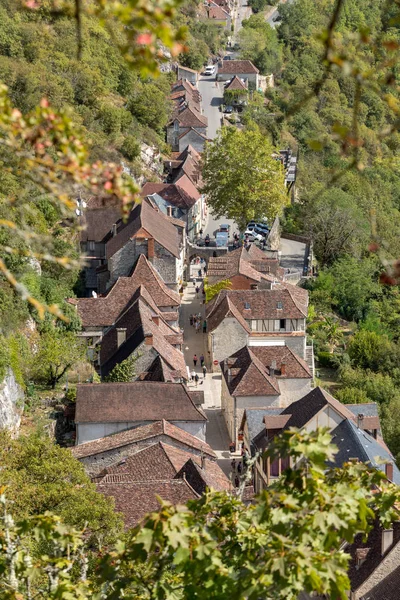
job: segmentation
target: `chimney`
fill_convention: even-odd
[[[117,224],[115,224],[117,223],[113,224],[112,229],[112,235],[114,238],[117,234]]]
[[[393,463],[391,462],[385,464],[385,472],[386,476],[389,481],[393,482]]]
[[[155,253],[154,238],[148,238],[148,255],[147,257],[151,262],[154,258]]]
[[[231,370],[232,369],[228,368],[227,375],[228,375],[227,380],[228,378],[228,385],[230,384],[232,379]]]
[[[126,340],[126,334],[127,328],[117,328],[117,347],[119,348]]]
[[[285,363],[281,363],[281,374],[282,376],[286,375],[286,365]]]
[[[153,345],[153,336],[152,334],[148,334],[146,335],[145,336],[145,344],[148,345]]]
[[[383,529],[382,531],[381,546],[381,551],[382,557],[392,545],[393,543],[393,529]]]
[[[153,315],[152,317],[152,321],[158,326],[159,326],[159,315]]]
[[[252,283],[250,287],[251,290],[257,290],[258,288],[258,283]]]
[[[173,210],[172,206],[167,206],[167,216],[171,217],[173,216],[172,211]]]
[[[360,413],[359,413],[357,417],[357,425],[359,429],[363,429],[364,414]]]

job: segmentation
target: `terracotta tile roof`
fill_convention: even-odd
[[[208,141],[210,141],[208,137],[204,134],[199,131],[193,127],[189,127],[189,128],[185,130],[180,134],[178,139],[182,139],[187,135],[190,133],[192,133],[196,135],[202,139]]]
[[[200,100],[201,99],[201,95],[196,86],[192,84],[189,80],[185,79],[181,79],[172,84],[171,89],[172,93],[181,89],[183,89],[194,95],[195,98],[197,94]]]
[[[239,322],[246,332],[250,334],[251,330],[249,326],[234,303],[230,299],[230,295],[224,294],[221,298],[217,305],[214,305],[213,310],[207,318],[207,331],[210,332],[214,331],[226,318],[233,317]]]
[[[228,61],[222,61],[222,66],[221,63],[218,67],[218,74],[244,75],[254,73],[259,73],[259,71],[250,60],[230,60]]]
[[[248,87],[236,74],[225,87],[225,90],[242,90],[247,91]]]
[[[201,196],[201,194],[186,174],[184,174],[172,184],[164,183],[156,183],[146,182],[141,191],[141,196],[143,197],[150,196],[155,193],[162,197],[166,201],[173,205],[183,209],[187,209],[193,206],[198,201]]]
[[[307,364],[287,346],[254,346],[250,348],[245,346],[225,360],[220,363],[223,374],[230,394],[236,396],[249,396],[254,395],[259,396],[280,394],[279,379],[311,379],[311,374]],[[276,368],[272,371],[271,366],[275,360]],[[283,363],[286,367],[283,375],[281,370]],[[229,368],[231,373],[230,378],[228,372]]]
[[[136,381],[131,383],[78,384],[77,389],[76,411],[75,422],[80,423],[107,423],[145,421],[159,421],[163,419],[170,421],[207,421],[203,411],[194,404],[186,387],[179,383],[149,382]]]
[[[268,415],[264,416],[263,420],[265,427],[265,429],[270,430],[280,430],[285,428],[291,416],[292,415]]]
[[[131,528],[141,521],[148,513],[158,511],[160,507],[160,503],[157,497],[176,505],[186,504],[188,500],[194,499],[199,497],[184,479],[174,479],[161,481],[139,482],[130,481],[129,475],[123,480],[116,482],[102,482],[97,485],[97,491],[108,497],[114,498],[115,502],[115,510],[122,513],[123,515],[126,528]]]
[[[278,260],[269,258],[262,253],[262,256],[254,255],[254,251],[251,253],[243,247],[241,247],[221,257],[210,257],[208,265],[207,275],[211,285],[223,279],[229,279],[238,275],[242,275],[257,283],[264,279],[271,281],[276,281],[279,274],[280,269]],[[257,267],[253,267],[253,262]],[[261,273],[258,269],[262,269]]]
[[[184,70],[184,71],[188,71],[193,73],[197,73],[199,72],[195,70],[182,65],[178,65],[178,68]]]
[[[292,300],[296,305],[300,312],[307,316],[308,314],[308,291],[295,285],[284,283],[274,283],[273,288],[275,290],[287,290],[291,296]]]
[[[172,336],[176,339],[177,331],[170,326],[162,317],[162,312],[158,311],[156,307],[151,305],[145,297],[141,294],[138,298],[104,335],[101,342],[100,358],[101,372],[104,377],[118,364],[130,356],[143,341],[145,337],[152,337],[150,344],[172,370],[178,373],[177,378],[187,379],[187,371],[183,353],[172,345],[167,337]],[[118,328],[126,328],[126,341],[118,347]],[[154,321],[153,317],[158,317],[158,324]]]
[[[125,224],[121,219],[117,225],[117,234],[109,239],[106,244],[106,255],[108,259],[114,255],[119,250],[142,229],[143,229],[163,247],[178,259],[180,255],[179,240],[179,236],[177,231],[173,224],[165,218],[163,214],[155,210],[146,202],[142,202],[134,208]]]
[[[93,197],[87,201],[87,206],[84,210],[80,220],[80,225],[82,228],[80,235],[81,242],[92,241],[101,242],[107,235],[111,231],[113,224],[117,222],[121,217],[121,207],[115,200],[108,198],[103,198]]]
[[[172,308],[179,307],[181,301],[179,294],[169,288],[152,265],[143,254],[140,254],[129,277],[120,277],[104,297],[92,298],[81,298],[76,301],[78,313],[82,321],[83,327],[96,326],[109,326],[115,323],[119,316],[132,304],[139,288],[145,289],[156,306],[164,308],[168,307]],[[177,311],[169,311],[162,314],[165,320],[177,320]]]
[[[208,18],[210,19],[223,20],[223,21],[227,20],[230,16],[228,12],[221,7],[219,6],[210,6],[208,9]]]
[[[180,127],[195,127],[203,128],[207,127],[208,123],[208,119],[203,115],[196,110],[188,106],[182,106],[174,112],[171,120],[168,125],[171,125],[177,119]]]
[[[233,487],[230,481],[219,466],[216,461],[205,460],[202,462],[200,457],[192,455],[182,466],[179,472],[177,473],[176,478],[182,478],[184,477],[191,487],[199,494],[203,494],[207,488],[216,490],[217,491],[230,491]]]
[[[200,440],[182,429],[165,420],[160,420],[149,424],[138,427],[134,429],[130,429],[71,448],[71,452],[77,459],[92,456],[118,448],[122,449],[127,446],[149,439],[156,439],[161,436],[166,436],[185,445],[189,448],[201,452],[214,459],[217,457],[211,447],[205,442]]]
[[[225,317],[227,301],[230,307],[235,307],[235,313],[231,310],[229,316],[234,316],[238,313],[241,317],[241,325],[244,320],[246,324],[246,330],[251,331],[246,321],[254,320],[303,319],[307,316],[307,307],[299,303],[287,289],[274,289],[248,290],[223,290],[219,293],[211,307],[206,306],[206,312],[209,331],[213,331],[222,321]]]

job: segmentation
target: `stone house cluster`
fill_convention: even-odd
[[[205,435],[207,419],[200,405],[204,402],[203,392],[189,391],[184,384],[147,380],[128,383],[83,384],[77,386],[76,412],[75,419],[77,434],[75,447],[71,449],[72,453],[84,466],[99,492],[114,499],[116,510],[122,513],[127,528],[134,526],[148,513],[159,508],[158,497],[175,504],[182,504],[191,499],[198,498],[209,488],[221,491],[231,491],[232,484],[218,465],[215,453],[205,441]]]
[[[172,85],[170,97],[174,107],[170,122],[167,125],[167,143],[170,145],[173,152],[181,152],[186,149],[189,145],[199,152],[203,151],[205,142],[207,141],[207,131],[208,119],[202,114],[201,103],[201,96],[195,84],[187,79],[182,78]]]

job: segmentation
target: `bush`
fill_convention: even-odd
[[[366,392],[358,388],[352,387],[348,387],[337,391],[334,396],[340,401],[345,404],[359,404],[371,402],[370,398],[367,396]]]
[[[319,366],[329,368],[336,368],[337,364],[334,355],[329,352],[325,351],[320,351],[317,356],[317,361],[318,359]]]
[[[131,161],[140,156],[140,144],[138,140],[132,135],[125,136],[125,138],[120,149],[121,152],[125,158]]]

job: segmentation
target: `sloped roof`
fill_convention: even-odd
[[[229,82],[225,87],[225,90],[240,90],[247,91],[247,85],[236,75],[232,77],[232,78]]]
[[[182,339],[176,339],[177,333],[163,318],[162,313],[141,293],[127,310],[104,335],[101,342],[100,361],[102,376],[107,375],[113,368],[131,355],[147,336],[152,336],[151,346],[169,366],[172,371],[178,373],[177,377],[187,378],[187,371],[184,357],[181,351],[173,345],[182,343]],[[118,328],[126,328],[126,341],[118,347]],[[158,324],[154,321],[153,317],[158,317]]]
[[[339,448],[332,464],[334,466],[341,466],[346,462],[353,458],[357,459],[361,462],[366,463],[379,470],[385,472],[385,465],[380,464],[376,461],[380,459],[393,463],[393,482],[400,486],[400,472],[394,460],[393,455],[374,438],[365,431],[358,428],[356,424],[350,419],[344,419],[332,432],[332,442]]]
[[[271,259],[263,254],[262,260],[257,256],[256,260],[253,255],[243,247],[242,247],[220,257],[210,257],[208,265],[207,276],[211,285],[224,279],[230,279],[238,275],[243,275],[255,283],[259,282],[263,279],[273,282],[279,279],[280,273],[279,263],[277,259]],[[257,269],[253,265],[253,261],[257,262]]]
[[[243,415],[241,424],[239,429],[243,429],[246,421],[247,424],[249,439],[252,440],[260,434],[260,433],[265,431],[264,417],[269,416],[274,416],[278,415],[283,411],[283,407],[277,407],[275,408],[246,408]]]
[[[92,197],[87,202],[87,206],[84,210],[80,218],[80,225],[83,229],[80,233],[80,238],[81,242],[92,241],[101,242],[111,230],[114,223],[121,219],[121,205],[112,198],[106,198]]]
[[[104,297],[90,298],[80,298],[75,302],[83,327],[96,326],[112,326],[118,318],[133,302],[138,289],[142,286],[146,290],[157,307],[178,307],[180,303],[180,296],[166,285],[154,267],[147,259],[144,254],[140,254],[129,277],[120,277]]]
[[[251,331],[249,326],[238,310],[235,304],[231,302],[229,295],[223,295],[218,303],[214,308],[210,315],[207,319],[207,330],[210,332],[214,331],[226,318],[231,317],[236,318],[239,323],[244,329],[248,334]]]
[[[189,448],[203,453],[211,458],[215,459],[216,455],[210,446],[184,430],[165,420],[161,420],[132,429],[125,430],[99,439],[76,446],[71,449],[72,454],[78,459],[96,455],[118,448],[122,449],[127,446],[138,443],[145,440],[155,439],[161,436],[166,436],[185,445]],[[190,397],[192,392],[189,392]]]
[[[203,411],[194,404],[187,389],[183,384],[159,382],[137,381],[130,383],[77,384],[76,412],[75,421],[79,423],[92,423],[150,421],[159,421],[164,419],[168,421],[207,421]]]
[[[222,74],[243,75],[254,73],[259,73],[259,71],[250,60],[230,60],[228,61],[222,61],[222,66],[221,63],[218,67],[218,74]]]
[[[228,300],[230,306],[234,306],[236,310],[244,321],[267,319],[265,320],[288,319],[304,319],[307,315],[307,306],[299,303],[287,289],[282,289],[278,290],[274,289],[248,290],[221,290],[215,301],[210,307],[206,307],[207,318],[210,332],[219,325],[225,316],[221,306],[225,306]]]
[[[114,482],[111,476],[97,485],[97,491],[108,497],[114,498],[115,502],[115,510],[122,513],[123,515],[126,528],[131,528],[141,521],[148,513],[160,510],[160,503],[157,497],[176,505],[185,504],[189,500],[194,499],[199,497],[184,479],[172,479],[160,481],[146,481],[142,482],[132,481],[129,475]]]
[[[223,20],[227,20],[230,16],[228,12],[221,7],[219,6],[213,5],[215,6],[210,6],[208,9],[208,18],[210,19]]]
[[[146,202],[142,202],[135,207],[125,224],[121,219],[117,224],[117,234],[109,239],[106,244],[106,255],[108,260],[142,229],[143,229],[156,241],[178,259],[180,255],[179,242],[179,235],[174,225],[160,212],[155,210]]]
[[[219,466],[215,461],[206,460],[202,462],[200,457],[192,456],[185,463],[177,474],[176,478],[184,478],[197,493],[201,494],[205,492],[207,488],[213,489],[217,491],[229,491],[233,487],[230,481]]]
[[[204,134],[193,127],[190,127],[186,129],[180,134],[178,139],[182,139],[187,135],[190,133],[192,133],[198,137],[199,137],[204,140],[209,141],[209,138]]]
[[[149,196],[156,193],[169,203],[173,205],[186,210],[194,205],[198,201],[201,196],[201,194],[186,174],[184,174],[172,184],[162,183],[156,183],[146,182],[141,191],[141,197]]]
[[[175,111],[169,124],[173,123],[173,122],[178,119],[180,127],[198,127],[202,128],[207,127],[208,123],[208,119],[197,111],[193,110],[190,106],[183,106]]]

